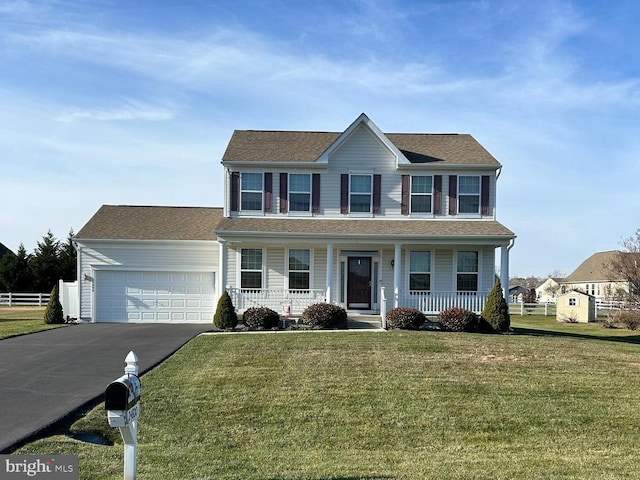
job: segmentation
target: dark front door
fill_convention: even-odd
[[[348,273],[347,298],[348,308],[367,309],[371,309],[371,257],[348,257]]]

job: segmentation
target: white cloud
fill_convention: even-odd
[[[144,103],[133,99],[128,99],[121,105],[116,108],[106,109],[96,109],[92,110],[86,109],[69,109],[55,118],[59,122],[71,122],[84,119],[100,121],[124,121],[135,120],[160,121],[172,119],[175,115],[174,111],[165,107],[161,107]]]

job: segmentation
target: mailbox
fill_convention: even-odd
[[[125,427],[138,418],[141,386],[139,377],[133,374],[126,374],[107,385],[105,392],[105,408],[108,412],[108,418],[110,426],[115,427]]]

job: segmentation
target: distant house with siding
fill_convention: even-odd
[[[610,266],[617,256],[625,253],[617,250],[611,250],[612,251],[597,252],[592,255],[581,263],[571,274],[562,281],[561,285],[565,291],[575,290],[583,292],[595,297],[596,301],[610,301],[619,299],[629,293],[629,284],[622,278],[618,279],[612,278],[612,274]]]

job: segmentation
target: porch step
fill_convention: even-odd
[[[380,315],[366,314],[348,313],[347,324],[349,329],[381,329],[381,319]]]

